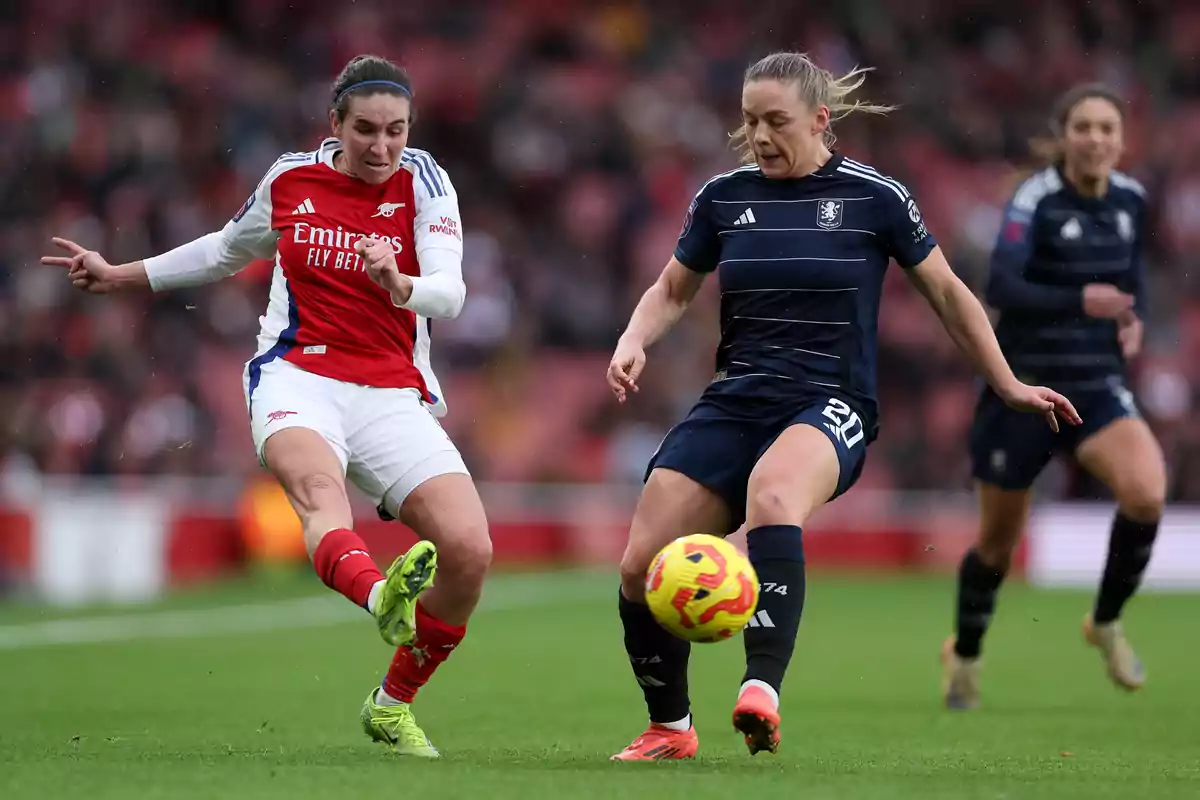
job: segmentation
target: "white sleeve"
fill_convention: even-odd
[[[426,153],[410,150],[414,182],[415,205],[414,236],[421,275],[413,278],[413,294],[401,307],[428,318],[447,319],[458,317],[465,300],[466,288],[462,276],[463,243],[457,195],[446,172]]]
[[[278,164],[268,172],[254,192],[221,231],[211,233],[160,255],[143,260],[144,266],[151,289],[156,292],[206,284],[235,274],[256,259],[274,257],[279,233],[271,228],[272,214],[271,185],[279,171]]]

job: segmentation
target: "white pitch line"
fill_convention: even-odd
[[[259,603],[233,605],[191,610],[163,611],[65,619],[0,626],[0,651],[53,646],[158,639],[183,638],[321,627],[369,620],[366,612],[351,605],[347,600],[330,594]],[[500,611],[593,600],[604,596],[597,589],[596,581],[584,580],[577,574],[573,576],[530,576],[522,579],[505,577],[488,586],[478,612]]]

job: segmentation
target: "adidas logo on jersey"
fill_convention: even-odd
[[[737,219],[734,224],[737,225],[743,225],[755,223],[756,219],[751,208],[747,208]]]
[[[312,202],[308,197],[291,213],[294,215],[315,213],[315,209]]]

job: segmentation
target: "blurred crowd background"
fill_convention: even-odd
[[[70,289],[60,272],[37,265],[53,234],[72,237],[118,263],[153,255],[223,226],[280,152],[312,149],[326,133],[330,82],[350,57],[370,51],[404,63],[415,80],[418,119],[411,144],[431,151],[457,186],[464,219],[468,300],[459,320],[434,326],[434,361],[449,400],[448,428],[479,478],[492,481],[637,482],[653,449],[710,378],[716,333],[716,288],[709,285],[677,331],[652,352],[642,392],[623,408],[613,402],[602,381],[608,356],[633,306],[669,257],[686,207],[704,179],[735,164],[726,135],[737,122],[742,70],[772,49],[803,49],[832,72],[873,65],[863,96],[902,107],[887,119],[849,119],[837,126],[838,149],[905,182],[919,199],[928,224],[965,280],[981,289],[1002,205],[1032,167],[1027,150],[1057,94],[1079,80],[1108,80],[1130,100],[1125,170],[1146,184],[1153,210],[1147,264],[1151,294],[1146,353],[1134,367],[1135,391],[1169,454],[1173,500],[1200,500],[1200,418],[1193,414],[1200,357],[1200,4],[1184,0],[840,0],[836,3],[531,0],[330,4],[316,0],[196,0],[153,3],[42,0],[7,4],[0,20],[0,468],[7,474],[248,476],[258,471],[246,424],[240,377],[266,304],[269,264],[258,264],[224,283],[181,293],[85,296]],[[955,491],[969,488],[965,435],[977,389],[969,368],[899,269],[892,269],[880,322],[882,432],[860,484],[878,489]],[[1044,497],[1088,496],[1098,489],[1062,465],[1044,476]]]

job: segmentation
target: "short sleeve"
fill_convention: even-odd
[[[882,189],[884,212],[884,238],[888,253],[902,268],[910,269],[924,261],[938,245],[935,239],[927,230],[920,210],[915,199],[899,182],[889,181],[888,187]]]
[[[697,193],[685,215],[683,224],[673,256],[687,268],[700,273],[708,273],[713,271],[719,263],[720,246],[719,235],[713,222],[710,190],[707,185]]]

